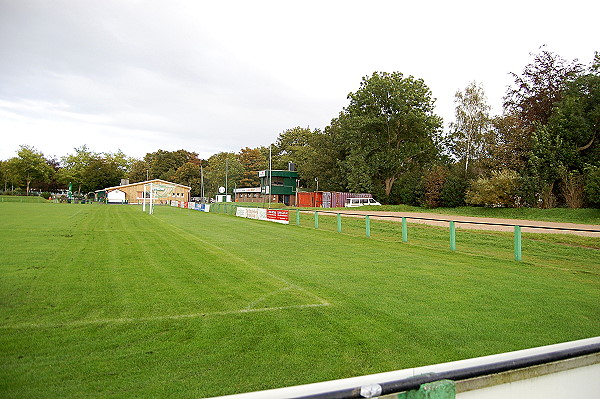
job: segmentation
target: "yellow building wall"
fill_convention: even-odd
[[[141,183],[139,184],[132,184],[124,186],[116,187],[114,189],[118,189],[125,192],[126,200],[129,204],[142,204],[143,200],[144,185],[149,183]],[[185,187],[175,185],[173,193],[171,196],[164,198],[156,198],[154,202],[156,204],[169,204],[171,200],[184,201],[189,201],[190,197],[190,189]]]

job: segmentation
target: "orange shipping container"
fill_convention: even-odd
[[[322,207],[323,196],[323,192],[297,192],[297,199],[296,206],[301,207]]]

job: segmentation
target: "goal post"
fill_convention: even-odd
[[[146,210],[146,202],[148,202],[148,210],[149,214],[153,214],[154,210],[154,205],[157,203],[161,204],[164,203],[169,203],[173,199],[175,188],[175,184],[161,183],[157,183],[151,182],[144,185],[142,208],[143,212],[147,211]]]

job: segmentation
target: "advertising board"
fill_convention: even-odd
[[[289,211],[285,210],[267,210],[263,208],[250,208],[238,207],[236,210],[236,216],[241,217],[252,219],[268,221],[286,224],[289,224]]]
[[[289,211],[287,210],[278,210],[270,209],[272,210],[267,210],[267,220],[274,222],[285,224],[289,224]]]

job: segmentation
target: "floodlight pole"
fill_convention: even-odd
[[[228,158],[226,158],[226,167],[225,184],[225,197],[226,195],[225,201],[226,203],[228,191]]]
[[[202,165],[200,165],[201,169],[201,202],[205,201],[204,200],[204,184],[203,169]]]
[[[272,147],[270,144],[269,149],[269,184],[268,203],[268,209],[270,209],[272,190]]]

